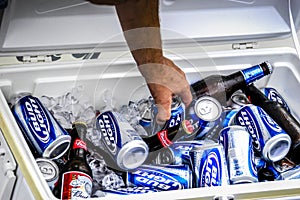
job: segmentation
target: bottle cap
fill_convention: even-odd
[[[203,96],[196,100],[194,107],[195,113],[199,118],[205,121],[214,121],[218,119],[221,116],[222,110],[221,104],[215,98],[208,96]]]
[[[267,61],[263,62],[266,64],[269,71],[269,74],[272,74],[273,72],[273,66]]]

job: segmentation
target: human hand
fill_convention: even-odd
[[[184,72],[169,59],[164,56],[161,63],[151,63],[140,65],[139,69],[146,81],[151,94],[154,99],[156,104],[158,108],[158,113],[156,119],[158,124],[162,124],[169,119],[171,114],[171,110],[172,96],[177,95],[181,98],[182,102],[187,106],[191,103],[192,97],[190,89],[190,85],[187,80]]]

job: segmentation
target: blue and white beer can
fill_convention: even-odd
[[[266,97],[270,100],[276,102],[277,102],[283,106],[289,113],[290,111],[290,109],[286,101],[285,100],[275,88],[269,87],[265,87],[261,89],[261,90]]]
[[[116,162],[119,167],[124,170],[129,170],[134,169],[138,167],[143,164],[147,157],[149,152],[147,144],[144,142],[138,133],[130,124],[127,120],[118,113],[110,111],[107,111],[100,114],[96,118],[96,127],[100,134],[100,138],[106,151]]]
[[[200,147],[195,148],[190,151],[191,162],[193,167],[194,179],[194,187],[205,187],[220,186],[229,185],[229,179],[228,174],[227,163],[223,146],[219,144],[215,144],[211,145],[204,145]]]
[[[158,111],[157,105],[153,104],[152,107],[152,114],[153,118],[151,122],[151,127],[152,131],[151,135],[153,135],[163,130],[178,130],[184,117],[184,109],[183,104],[181,100],[178,96],[174,96],[172,99],[171,110],[171,114],[170,119],[166,121],[164,125],[161,125],[156,122],[156,118]]]
[[[279,160],[285,157],[289,151],[291,144],[291,138],[263,109],[258,106],[252,105],[244,106],[236,113],[231,125],[240,125],[246,127],[248,131],[252,138],[253,146],[254,150],[259,153],[265,160],[274,162]]]
[[[222,112],[222,107],[218,100],[212,97],[208,96],[203,96],[193,101],[188,109],[186,109],[186,113],[185,118],[182,122],[182,127],[183,131],[187,134],[183,137],[186,139],[190,139],[192,137],[197,140],[201,139],[209,132],[219,123]]]
[[[134,170],[127,172],[126,183],[128,186],[147,187],[157,190],[161,191],[178,190],[191,188],[192,184],[192,174],[188,166],[184,165],[170,165],[166,166],[150,165],[142,165]]]
[[[16,101],[15,105],[12,108],[12,112],[24,135],[27,141],[37,157],[42,157],[52,159],[56,159],[60,157],[65,153],[66,153],[70,145],[71,137],[68,133],[57,121],[53,116],[42,104],[38,98],[31,95],[26,95]]]
[[[113,188],[109,188],[102,190],[101,190],[104,194],[100,196],[110,197],[114,197],[122,195],[126,195],[141,194],[151,193],[158,192],[158,190],[152,189],[149,187],[139,187],[133,186],[135,187],[129,187]],[[99,196],[101,195],[97,195]]]
[[[229,126],[225,128],[220,131],[220,143],[223,144],[225,151],[225,157],[227,158],[227,162],[230,182],[233,184],[249,183],[258,182],[257,174],[257,170],[255,164],[255,160],[254,153],[252,147],[252,139],[246,128],[242,126],[235,125],[233,126]]]

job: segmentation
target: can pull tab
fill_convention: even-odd
[[[214,195],[213,200],[234,200],[235,199],[233,195],[220,195],[219,196],[215,196]]]

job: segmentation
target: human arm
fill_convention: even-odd
[[[153,97],[158,107],[158,113],[157,118],[158,122],[162,123],[169,119],[171,110],[172,96],[175,94],[180,96],[182,100],[186,105],[190,104],[192,97],[190,90],[190,86],[186,79],[184,72],[169,59],[163,55],[162,44],[160,32],[159,9],[159,0],[91,0],[91,2],[99,4],[103,3],[112,5],[115,5],[119,20],[124,33],[125,38],[133,56],[138,66],[139,70],[145,79],[151,94]]]

